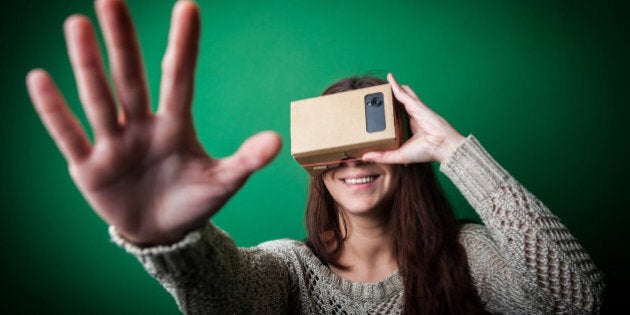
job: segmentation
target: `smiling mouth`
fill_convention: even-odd
[[[355,185],[358,184],[364,184],[369,183],[375,180],[378,176],[365,176],[367,177],[351,178],[346,178],[342,180],[347,184]]]

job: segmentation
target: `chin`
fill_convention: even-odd
[[[381,204],[375,203],[369,202],[371,203],[351,203],[341,204],[343,211],[353,215],[364,215],[377,214],[381,213],[384,208]]]

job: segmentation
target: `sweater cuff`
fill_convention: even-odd
[[[205,252],[208,243],[215,239],[220,238],[221,231],[209,222],[204,227],[191,231],[181,240],[173,244],[148,247],[142,247],[123,238],[114,225],[109,227],[109,233],[112,241],[129,253],[133,255],[141,262],[148,272],[154,275],[163,274],[175,274],[184,275],[197,268],[199,263],[204,259]]]
[[[444,173],[449,178],[468,200],[473,206],[481,202],[509,178],[509,174],[499,165],[481,145],[473,135],[469,135],[463,143],[459,145],[456,149],[440,166],[440,171]]]
[[[192,231],[185,235],[183,239],[175,243],[167,245],[163,245],[144,247],[127,240],[121,235],[116,227],[110,224],[108,231],[111,239],[115,244],[124,249],[129,253],[135,256],[150,255],[155,255],[177,250],[188,246],[200,240],[202,232],[207,227],[203,227]]]

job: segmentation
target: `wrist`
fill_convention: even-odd
[[[436,158],[437,162],[441,163],[445,161],[465,140],[466,138],[457,132],[456,132],[448,136],[440,146],[437,151],[438,153]]]

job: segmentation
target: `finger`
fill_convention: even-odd
[[[388,73],[387,78],[387,80],[391,85],[394,90],[402,90],[401,86],[396,79],[392,73]]]
[[[388,81],[391,85],[392,86],[392,90],[396,98],[400,101],[407,107],[407,103],[412,103],[416,100],[408,94],[397,81],[394,77],[393,74],[389,73],[387,77]]]
[[[393,74],[389,73],[387,78],[390,83],[392,87],[392,90],[396,98],[402,103],[409,114],[413,116],[420,115],[430,109],[422,102],[411,88],[407,86],[401,86],[396,80]]]
[[[85,132],[76,118],[69,109],[62,95],[48,74],[42,70],[32,70],[27,76],[26,83],[29,94],[35,109],[47,130],[66,159],[70,163],[78,162],[87,156],[90,150],[90,146],[88,138]]]
[[[119,100],[126,120],[142,119],[150,115],[149,99],[144,68],[136,34],[127,6],[121,0],[98,0],[95,4],[97,15],[104,35],[114,82]]]
[[[117,121],[115,104],[107,82],[106,76],[103,67],[102,58],[99,50],[95,33],[89,20],[83,16],[75,15],[67,19],[64,25],[64,31],[68,48],[70,59],[76,80],[80,98],[89,121],[94,131],[96,137],[112,135],[118,132],[119,126]]]
[[[159,112],[171,112],[178,116],[190,115],[190,108],[193,92],[194,72],[198,50],[198,46],[200,27],[199,11],[197,5],[190,1],[178,1],[173,10],[170,33],[169,34],[169,43],[162,64],[162,79],[161,83]]]
[[[281,141],[278,135],[273,132],[262,132],[253,136],[245,141],[234,155],[220,161],[221,174],[224,176],[223,182],[228,183],[237,183],[239,187],[253,172],[263,167],[273,160],[279,151],[281,146]]]
[[[412,97],[419,101],[421,101],[420,99],[414,91],[407,85],[403,85],[401,86],[404,91]]]
[[[377,163],[390,164],[403,164],[408,163],[399,149],[398,150],[386,151],[378,151],[365,153],[362,157],[362,160],[369,162]]]

